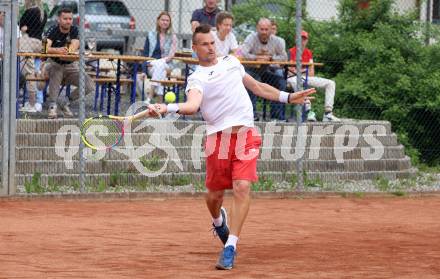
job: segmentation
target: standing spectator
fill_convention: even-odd
[[[233,21],[234,19],[233,15],[227,12],[220,12],[216,18],[216,31],[212,31],[215,40],[217,55],[220,56],[225,56],[229,54],[234,54],[238,48],[238,44],[235,36],[232,32]]]
[[[63,82],[67,85],[71,84],[77,86],[77,89],[69,96],[71,100],[76,100],[79,96],[79,66],[77,61],[72,61],[71,59],[55,58],[49,59],[48,72],[50,78],[49,81],[49,92],[48,101],[49,103],[48,118],[57,118],[57,99],[60,86]],[[67,55],[76,52],[79,46],[78,28],[72,25],[73,21],[72,11],[68,8],[61,8],[58,12],[58,24],[50,27],[46,34],[48,53],[54,54]],[[64,117],[73,117],[73,114],[69,107],[69,102],[63,103],[58,100],[58,102],[61,107]],[[87,94],[95,90],[95,86],[90,77],[86,74],[85,79],[85,93]]]
[[[159,14],[156,23],[156,29],[148,32],[144,46],[143,55],[147,57],[152,57],[157,59],[148,63],[151,65],[150,72],[153,80],[162,80],[166,79],[166,73],[170,68],[169,64],[171,63],[177,48],[177,38],[173,31],[171,17],[168,12],[164,11]],[[155,93],[158,95],[163,95],[163,88],[160,84],[152,83],[153,88],[148,88],[149,94],[147,101],[153,99]],[[145,76],[147,63],[143,63],[143,73],[138,82],[138,90],[142,90],[142,84],[145,80]]]
[[[325,92],[325,112],[323,116],[323,122],[338,122],[341,120],[332,114],[335,94],[335,89],[336,85],[333,80],[323,78],[315,76],[313,61],[313,55],[311,50],[306,47],[309,39],[309,35],[306,31],[302,31],[301,33],[303,54],[302,52],[302,63],[311,63],[308,74],[307,85],[312,87],[319,88],[324,88]],[[315,113],[311,110],[311,106],[310,102],[306,102],[305,107],[308,122],[309,121],[316,121],[316,117]],[[295,62],[297,50],[296,47],[290,48],[290,60]],[[288,78],[287,82],[289,82],[294,89],[297,83],[297,79],[295,75],[294,77]],[[289,67],[290,72],[296,75],[296,67]],[[305,79],[305,75],[306,67],[303,67],[302,72],[303,79]]]
[[[266,18],[261,18],[258,22],[256,29],[257,31],[247,36],[241,49],[243,57],[250,60],[263,61],[283,61],[287,60],[287,54],[282,41],[277,37],[272,34],[272,25],[270,20]],[[280,68],[272,65],[265,65],[258,68],[248,67],[245,69],[250,75],[259,81],[270,84],[280,90],[284,91],[286,88],[286,82]],[[284,105],[278,102],[271,101],[271,118],[283,120],[285,119],[284,112]],[[251,92],[249,92],[253,104],[254,112],[255,114],[256,106],[256,96]]]
[[[191,26],[192,32],[194,32],[196,27],[197,27],[201,24],[208,24],[213,28],[215,28],[216,24],[216,16],[220,11],[217,4],[218,0],[204,0],[205,5],[204,7],[200,9],[196,9],[192,14],[191,21]]]
[[[25,0],[24,7],[25,5],[25,10],[20,20],[19,24],[22,35],[19,41],[19,52],[40,52],[43,44],[41,43],[43,30],[47,20],[47,14],[44,10],[41,0]],[[24,107],[20,110],[27,112],[40,112],[42,109],[42,104],[36,102],[37,89],[36,82],[33,81],[28,83],[29,101],[25,103]],[[35,76],[35,66],[33,58],[23,58],[21,65],[22,73],[25,78]]]

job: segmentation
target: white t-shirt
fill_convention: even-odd
[[[207,135],[208,135],[236,126],[241,126],[254,127],[254,122],[253,109],[251,101],[243,83],[243,78],[246,74],[244,68],[236,57],[232,56],[226,56],[222,57],[217,57],[218,61],[216,65],[208,67],[198,66],[195,72],[189,76],[186,89],[186,93],[192,89],[198,89],[203,95],[200,109],[204,119],[207,123]]]
[[[211,31],[212,35],[214,36],[216,47],[217,52],[217,56],[225,56],[229,54],[230,54],[231,50],[236,49],[238,48],[238,44],[235,35],[231,32],[226,36],[224,41],[223,41],[219,39],[217,31]]]

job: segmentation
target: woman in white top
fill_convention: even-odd
[[[157,18],[155,30],[149,31],[145,41],[143,53],[144,56],[156,58],[157,59],[150,62],[151,67],[149,71],[153,80],[162,80],[166,79],[166,73],[168,69],[170,69],[169,63],[171,63],[177,48],[177,37],[173,31],[171,17],[169,13],[165,11],[162,11]],[[149,98],[153,98],[154,94],[163,95],[163,88],[160,84],[152,83],[153,89],[149,94]],[[143,74],[140,79],[140,83],[138,83],[138,89],[142,88],[142,83],[145,78],[145,74]],[[146,73],[146,67],[147,63],[144,63],[142,68],[144,73]]]
[[[200,110],[207,124],[206,157],[206,203],[213,220],[213,227],[223,244],[224,248],[216,265],[217,269],[231,269],[234,264],[237,241],[248,212],[250,203],[250,191],[251,183],[258,180],[256,165],[261,139],[254,128],[253,107],[246,89],[251,89],[253,93],[265,99],[287,103],[303,104],[307,99],[309,95],[317,92],[313,89],[291,93],[283,92],[269,85],[257,81],[245,72],[244,68],[236,57],[232,56],[217,57],[215,42],[209,25],[199,25],[193,34],[193,49],[197,54],[200,65],[188,79],[188,84],[186,89],[187,99],[186,103],[160,104],[150,105],[147,114],[154,115],[158,110],[160,113],[175,112],[186,115],[193,114]],[[226,211],[222,206],[225,189],[232,189],[233,193],[232,206],[229,223]]]
[[[215,40],[217,53],[218,56],[225,56],[229,54],[234,54],[238,48],[238,44],[235,36],[232,32],[233,21],[234,19],[233,15],[227,12],[220,12],[216,18],[216,31],[212,31]]]

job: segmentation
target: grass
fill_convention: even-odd
[[[304,179],[304,186],[307,187],[317,187],[322,188],[324,184],[322,180],[319,178],[309,178],[306,172],[304,171],[303,175]]]
[[[170,185],[175,186],[180,186],[187,185],[191,184],[191,180],[192,180],[190,176],[189,175],[179,176],[174,176],[174,173],[171,178]]]
[[[204,181],[200,180],[196,180],[193,184],[193,185],[195,192],[203,192],[205,189],[205,185]]]
[[[390,190],[391,186],[390,181],[386,178],[382,176],[377,176],[373,181],[374,184],[377,189],[383,192],[387,192]]]
[[[50,192],[60,192],[60,188],[55,182],[53,178],[54,177],[49,177],[48,180],[47,191]]]
[[[41,173],[39,172],[35,172],[37,173],[34,173],[30,181],[26,181],[24,184],[25,190],[27,193],[41,193],[45,192],[45,186],[44,188],[41,184]]]
[[[147,169],[151,171],[156,171],[160,169],[161,167],[160,157],[156,156],[158,155],[154,155],[150,157],[144,157],[140,158],[140,161],[143,166]]]
[[[399,190],[397,191],[393,191],[392,194],[396,196],[401,197],[406,196],[407,193],[405,191]]]
[[[264,175],[260,175],[258,182],[252,184],[252,190],[255,191],[274,191],[275,189],[275,184],[271,178],[270,176],[267,176],[263,174]]]

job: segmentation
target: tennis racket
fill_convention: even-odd
[[[94,150],[108,150],[113,148],[121,142],[125,134],[125,129],[132,121],[146,117],[158,119],[162,118],[160,113],[158,112],[153,116],[147,114],[147,109],[133,115],[124,117],[125,116],[101,115],[86,119],[81,126],[80,131],[81,135],[81,139],[86,146]]]

